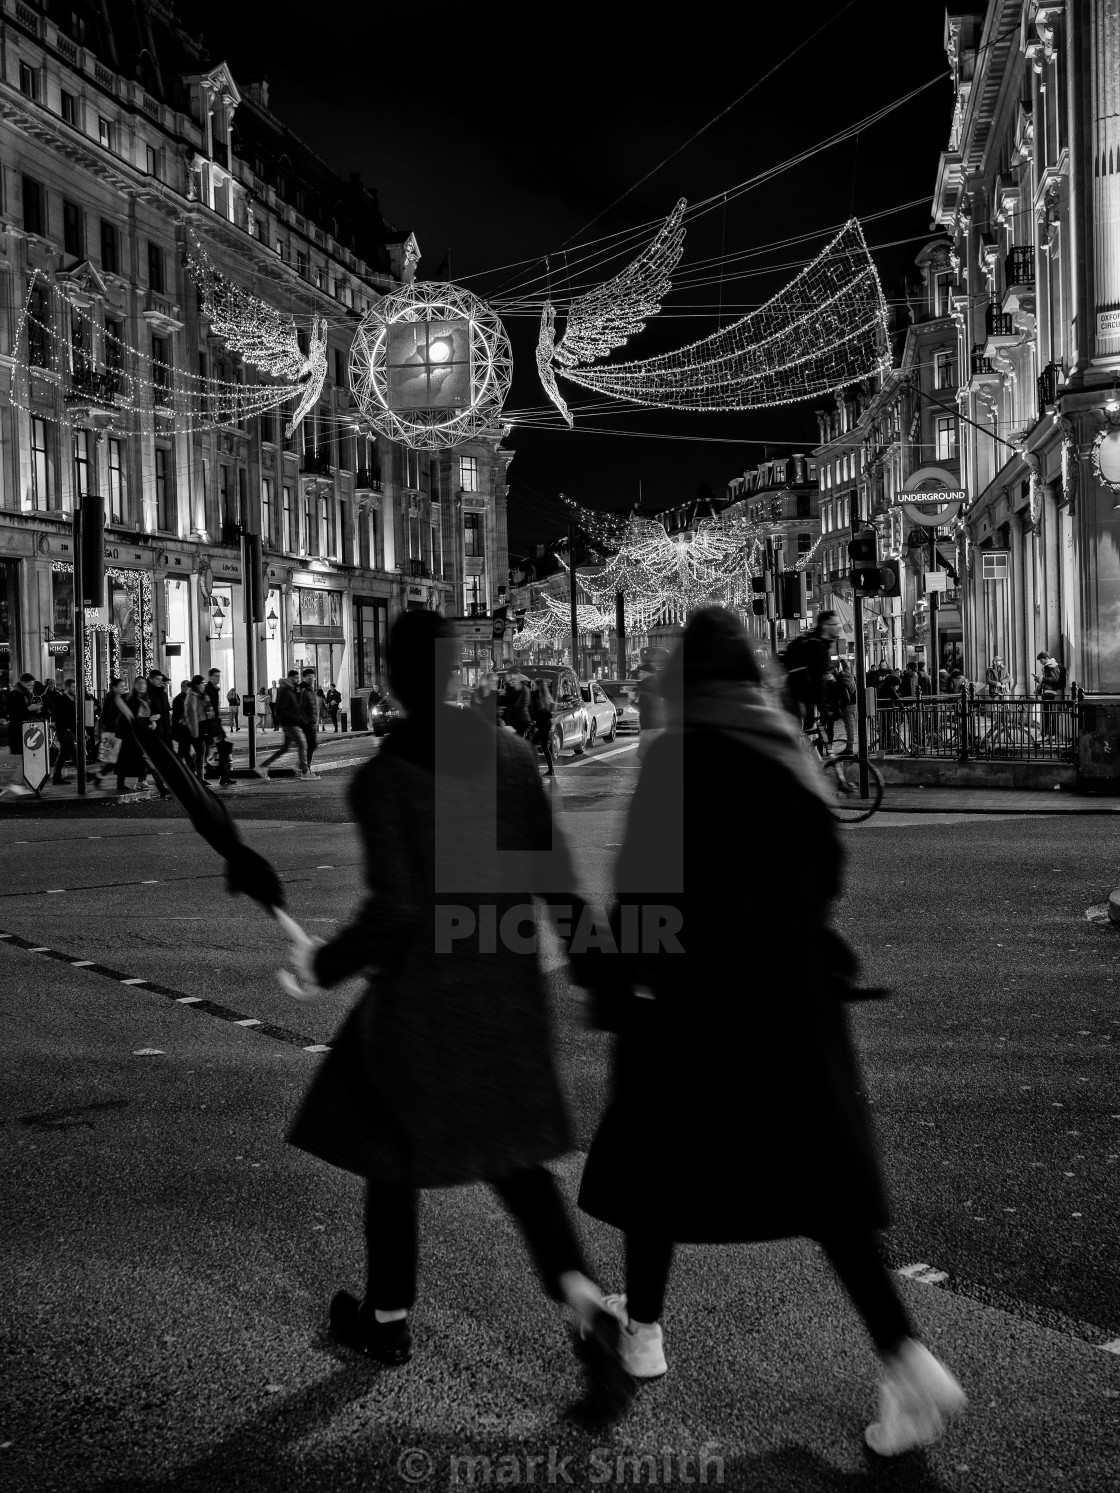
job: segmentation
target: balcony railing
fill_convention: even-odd
[[[1050,363],[1044,368],[1037,381],[1039,419],[1043,418],[1046,412],[1046,407],[1054,405],[1057,399],[1059,387],[1058,378],[1060,370],[1060,364]]]
[[[356,477],[355,487],[359,490],[366,490],[376,492],[382,492],[382,480],[380,470],[365,468],[359,468]]]
[[[431,572],[429,567],[422,559],[410,558],[407,561],[407,569],[406,573],[410,576],[416,578],[431,578]]]
[[[123,375],[117,370],[105,370],[81,369],[74,372],[70,377],[64,395],[64,402],[74,404],[97,404],[111,409],[116,407]]]
[[[973,376],[996,373],[992,360],[984,354],[983,345],[974,345],[971,351],[971,372]]]
[[[989,307],[986,318],[986,334],[988,338],[1013,338],[1017,335],[1012,315],[994,311]]]
[[[301,473],[329,477],[332,473],[332,467],[329,453],[325,450],[313,450],[304,452],[301,458],[300,467]]]
[[[876,754],[959,760],[1021,760],[1071,762],[1077,760],[1080,692],[1074,686],[1068,697],[1044,700],[1033,697],[989,697],[970,688],[957,695],[927,695],[888,704],[880,702],[870,725],[869,750]]]
[[[1034,246],[1016,246],[1010,250],[1005,259],[1005,283],[1007,287],[1033,285],[1035,278]]]
[[[173,390],[169,380],[165,381],[158,376],[160,370],[156,369],[157,376],[153,382],[152,393],[154,406],[158,409],[167,409],[173,404]]]

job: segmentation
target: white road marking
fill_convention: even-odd
[[[317,1053],[330,1051],[329,1045],[325,1044],[311,1044],[304,1047],[304,1051],[312,1053]]]
[[[574,767],[604,760],[637,750],[640,743],[636,741],[622,746],[613,748],[609,751],[598,753],[594,757],[585,755],[573,762],[563,764],[569,767]]]
[[[143,885],[154,884],[159,884],[157,879],[152,879],[150,880],[142,880],[139,884]]]
[[[201,1002],[203,998],[190,996],[191,997],[185,997],[177,998],[176,1003],[186,1004],[199,1003]]]
[[[166,1055],[164,1051],[159,1049],[144,1048],[142,1049],[134,1050],[132,1055]]]
[[[60,894],[65,893],[66,889],[64,888],[58,888],[56,889],[46,889],[46,894],[50,895],[53,894]]]
[[[334,869],[334,865],[318,865],[315,869]]]
[[[135,986],[141,984],[146,983],[146,979],[135,977],[126,979],[119,981],[124,985],[128,985]]]
[[[71,967],[87,967],[92,965],[96,961],[88,960],[78,960],[76,961],[71,961]]]
[[[1108,1352],[1115,1354],[1120,1355],[1120,1337],[1101,1345],[1102,1350]]]
[[[263,1024],[261,1020],[256,1018],[246,1018],[235,1021],[233,1024],[243,1027],[248,1027],[257,1026]]]
[[[39,946],[28,949],[27,952],[41,952],[50,951],[48,946]]]
[[[915,1263],[899,1269],[896,1273],[910,1279],[926,1284],[938,1284],[948,1279],[948,1273],[924,1263]]]

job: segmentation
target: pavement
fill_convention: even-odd
[[[426,1194],[416,1358],[405,1370],[381,1371],[333,1346],[325,1333],[325,1304],[335,1288],[361,1289],[360,1184],[284,1145],[283,1135],[317,1062],[358,991],[353,983],[310,1003],[293,1003],[275,981],[284,948],[261,909],[223,893],[221,864],[171,805],[99,801],[76,810],[0,816],[0,1009],[8,1061],[0,1107],[6,1246],[0,1267],[7,1390],[0,1426],[0,1479],[6,1493],[296,1493],[523,1484],[588,1487],[709,1484],[759,1493],[857,1489],[1114,1493],[1120,1461],[1120,1273],[1116,1269],[1120,929],[1091,914],[1116,881],[1120,828],[1102,817],[899,811],[844,830],[848,875],[836,922],[860,954],[867,982],[891,987],[893,997],[849,1012],[894,1208],[884,1249],[922,1334],[965,1384],[971,1408],[936,1448],[880,1464],[861,1445],[874,1402],[876,1363],[862,1328],[815,1246],[803,1241],[680,1251],[664,1317],[670,1375],[641,1388],[631,1414],[613,1431],[588,1431],[567,1413],[580,1384],[560,1313],[540,1294],[515,1228],[483,1187]],[[311,784],[249,785],[230,794],[246,839],[279,867],[293,914],[312,932],[328,937],[361,899],[361,848],[345,809],[346,770]],[[589,897],[605,900],[639,761],[630,743],[563,763],[549,790]],[[586,1027],[582,996],[554,971],[549,995],[577,1147],[555,1170],[570,1198],[609,1086],[611,1039]],[[581,1217],[590,1263],[606,1287],[618,1288],[623,1263],[616,1233]],[[753,929],[745,908],[743,979],[749,991]]]

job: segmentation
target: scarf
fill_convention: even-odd
[[[831,805],[832,797],[815,753],[790,715],[772,703],[761,686],[742,680],[702,679],[685,683],[682,712],[679,702],[671,712],[670,725],[680,729],[710,729],[728,735],[753,751],[782,767],[801,788]]]

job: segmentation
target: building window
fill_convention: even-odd
[[[101,253],[101,266],[104,271],[114,274],[119,273],[120,258],[119,251],[119,232],[117,226],[112,222],[102,219],[100,223]]]
[[[110,438],[108,444],[109,523],[124,524],[124,488],[123,443],[120,439]]]
[[[951,460],[955,458],[957,453],[957,423],[955,417],[938,417],[935,423],[935,441],[936,459],[940,461]]]
[[[146,166],[147,174],[153,177],[159,177],[159,161],[158,152],[152,145],[146,145]]]
[[[165,337],[152,336],[152,368],[153,402],[158,408],[171,404],[171,373],[168,354],[168,343]]]
[[[27,329],[28,341],[28,359],[31,367],[47,368],[50,363],[50,314],[46,293],[40,286],[36,286],[31,295],[29,308]]]
[[[419,512],[411,512],[408,516],[408,551],[410,559],[422,560],[421,535],[421,525]]]
[[[60,110],[62,121],[72,126],[76,124],[76,100],[74,95],[63,89],[60,95]]]
[[[475,493],[479,491],[478,458],[471,456],[460,456],[459,461],[459,486],[462,491]]]
[[[110,121],[103,116],[99,116],[98,121],[98,135],[100,145],[106,149],[111,149],[112,134]]]
[[[271,478],[262,478],[261,536],[265,543],[270,543],[272,534],[273,492],[273,483]]]
[[[176,509],[171,454],[170,448],[157,444],[154,453],[155,461],[156,517],[157,529],[164,532],[174,532],[176,528]]]
[[[161,295],[164,291],[164,254],[162,249],[159,245],[149,241],[147,247],[148,269],[148,283],[151,290]]]
[[[483,555],[482,528],[480,515],[475,513],[466,513],[463,520],[464,530],[464,556],[478,558]]]
[[[49,452],[46,420],[34,416],[31,420],[32,452],[32,508],[37,511],[43,511],[51,507],[53,495],[52,466]]]
[[[405,473],[405,487],[413,491],[420,492],[420,458],[419,453],[406,447],[404,451]]]
[[[317,552],[321,557],[326,557],[329,551],[329,522],[328,499],[322,495],[318,500],[318,547]]]
[[[90,441],[89,432],[84,430],[75,430],[73,436],[74,481],[75,499],[79,501],[85,495],[92,491],[91,480]]]
[[[43,236],[45,228],[45,192],[38,182],[27,176],[22,177],[23,196],[23,224],[26,233]]]
[[[301,532],[299,553],[305,556],[309,553],[312,542],[312,501],[309,493],[305,492],[303,496]]]
[[[110,370],[123,371],[123,357],[122,330],[120,321],[106,317],[105,326],[104,359],[105,367]]]
[[[481,586],[483,579],[479,576],[469,576],[464,583],[464,617],[476,617],[484,615]]]
[[[39,98],[39,78],[37,70],[20,61],[19,68],[19,81],[20,91],[29,99],[37,102]]]
[[[949,351],[942,351],[935,354],[935,388],[940,389],[955,389],[957,385],[955,352]]]
[[[349,561],[354,558],[352,554],[348,555],[347,550],[347,541],[350,536],[349,511],[349,502],[344,498],[340,498],[337,507],[337,530],[336,553],[339,558],[344,561]]]
[[[308,276],[309,263],[307,253],[301,249],[297,249],[296,254],[296,263],[297,273],[303,278],[307,280]]]
[[[387,603],[380,601],[355,600],[353,610],[354,625],[353,630],[355,653],[355,687],[359,689],[378,687],[381,679],[382,651],[387,631]]]
[[[942,273],[935,276],[934,287],[934,316],[949,316],[951,308],[951,297],[953,278],[952,273]]]
[[[284,485],[282,492],[282,531],[281,540],[284,551],[288,553],[295,553],[295,547],[293,540],[293,500],[292,488],[288,485]]]
[[[342,350],[336,348],[334,351],[335,373],[335,383],[337,387],[341,388],[345,386],[343,356]]]
[[[76,204],[63,200],[64,253],[75,258],[81,258],[83,253],[82,244],[82,217],[80,208]]]

